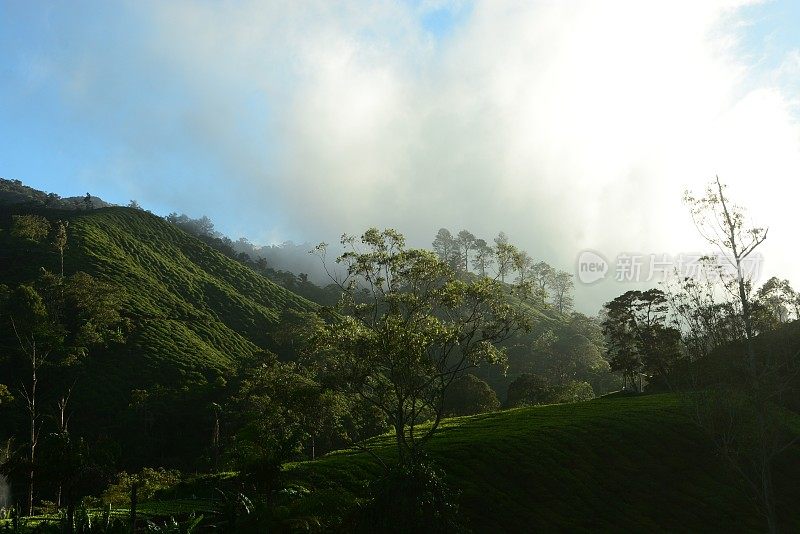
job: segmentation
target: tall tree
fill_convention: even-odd
[[[438,428],[443,412],[445,394],[452,382],[466,371],[483,363],[501,363],[505,361],[504,349],[496,345],[518,331],[528,328],[528,317],[508,302],[509,287],[486,277],[466,281],[448,264],[429,251],[405,248],[405,237],[393,230],[380,231],[373,228],[357,239],[345,235],[342,244],[349,250],[336,260],[347,267],[348,279],[339,282],[345,296],[336,314],[326,314],[325,322],[318,324],[310,355],[325,358],[325,368],[335,370],[340,376],[337,383],[350,385],[353,393],[384,414],[394,430],[400,461],[415,461],[420,450]],[[325,244],[317,248],[324,256]],[[420,427],[424,421],[431,421],[430,426]]]
[[[550,285],[553,303],[560,313],[566,313],[572,309],[573,301],[572,292],[574,285],[572,274],[564,271],[554,271],[551,276]]]
[[[469,256],[471,251],[475,249],[476,239],[474,235],[467,230],[461,230],[456,237],[456,242],[459,248],[459,254],[460,252],[464,272],[469,272]]]
[[[495,253],[494,261],[497,274],[501,282],[505,282],[506,276],[511,272],[514,267],[514,260],[519,250],[514,245],[510,244],[507,236],[504,232],[500,232],[494,240],[495,245],[494,249]]]
[[[25,403],[29,426],[26,461],[28,493],[26,506],[28,513],[32,513],[37,455],[42,419],[40,397],[42,393],[40,381],[43,370],[47,367],[55,367],[62,376],[86,354],[90,347],[122,339],[124,322],[119,314],[119,293],[112,287],[97,281],[85,272],[63,278],[44,271],[36,285],[24,284],[17,287],[4,302],[2,311],[3,327],[9,329],[17,342],[17,352],[26,363],[27,380],[20,385],[21,395]]]
[[[554,269],[550,265],[543,261],[539,261],[532,265],[530,269],[529,276],[530,280],[533,284],[533,293],[536,298],[542,302],[546,301],[551,282],[555,273]]]
[[[800,299],[791,286],[788,280],[782,280],[776,277],[772,277],[756,292],[755,299],[757,305],[766,310],[774,319],[778,323],[786,323],[793,317],[796,319],[800,317],[798,313],[800,310]]]
[[[64,252],[67,247],[67,241],[68,239],[67,230],[69,222],[65,222],[59,219],[55,224],[55,230],[53,244],[54,248],[59,252],[60,262],[60,270],[62,279],[64,275]]]
[[[782,417],[776,416],[774,400],[785,387],[784,379],[785,371],[765,353],[757,353],[755,343],[756,323],[752,278],[746,264],[750,257],[767,238],[768,228],[747,224],[745,211],[730,200],[725,187],[717,176],[707,187],[703,196],[696,197],[687,191],[684,198],[699,232],[709,243],[720,251],[722,258],[731,269],[720,271],[722,285],[729,295],[732,308],[741,322],[746,359],[747,381],[742,388],[740,383],[715,397],[714,406],[710,403],[702,407],[714,413],[720,406],[741,423],[734,440],[746,454],[730,454],[731,448],[726,446],[721,451],[750,484],[764,514],[770,532],[778,532],[778,524],[773,483],[773,468],[776,457],[787,449],[797,438],[787,438],[782,429]],[[716,421],[716,416],[702,418],[700,422],[714,434]],[[742,456],[748,456],[752,467],[748,469],[741,461]]]
[[[476,252],[473,261],[473,268],[475,268],[482,277],[486,277],[488,268],[494,263],[494,252],[491,246],[490,247],[484,239],[476,239],[475,244],[475,250]]]
[[[657,288],[645,291],[634,290],[626,292],[604,306],[603,330],[608,343],[612,371],[621,371],[626,382],[630,381],[636,386],[634,378],[638,376],[647,375],[649,382],[659,381],[669,387],[669,377],[680,355],[680,332],[667,325],[668,302],[665,293]]]
[[[459,246],[455,239],[452,235],[450,231],[445,228],[441,228],[438,232],[432,244],[434,251],[440,260],[446,263],[453,268],[457,268],[461,263],[461,259],[459,253]]]
[[[51,317],[41,296],[31,285],[21,285],[13,292],[6,304],[6,315],[18,343],[20,352],[28,363],[28,381],[20,385],[21,395],[24,400],[28,418],[29,431],[27,452],[27,483],[28,489],[26,507],[28,515],[32,515],[34,498],[36,454],[41,430],[41,414],[38,402],[39,390],[40,370],[52,352],[58,349],[63,341],[63,329]]]
[[[533,260],[527,252],[519,250],[514,256],[513,261],[514,268],[517,273],[517,283],[522,284],[530,282],[530,270],[533,265]]]
[[[543,261],[541,261],[534,264],[531,268],[531,276],[532,280],[542,292],[546,292],[552,279],[554,273],[554,269],[550,265]]]

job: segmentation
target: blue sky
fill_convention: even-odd
[[[167,112],[163,118],[174,120],[154,125],[168,141],[159,149],[140,152],[124,132],[126,122],[136,122],[138,109],[156,107],[179,109],[188,106],[180,77],[148,78],[150,66],[145,64],[149,39],[147,23],[131,5],[123,2],[32,2],[12,0],[0,3],[0,74],[4,80],[0,87],[0,177],[19,179],[32,186],[67,196],[90,193],[122,205],[135,198],[157,214],[183,210],[191,215],[212,214],[219,228],[232,233],[241,232],[257,240],[314,239],[283,226],[279,205],[264,199],[268,210],[256,209],[258,220],[240,221],[239,199],[224,202],[231,192],[225,176],[226,169],[182,130],[186,127]],[[125,82],[124,97],[115,101],[111,114],[99,115],[70,96],[70,81],[56,65],[95,53],[100,57],[97,75],[101,80],[107,72],[110,83]],[[255,90],[236,103],[241,106],[238,129],[243,140],[259,145],[259,152],[268,153],[272,144],[264,126],[270,119],[270,103]],[[419,13],[419,25],[437,39],[445,39],[469,12],[469,5],[448,6],[443,4]],[[268,231],[275,227],[283,227],[284,236]],[[202,189],[202,198],[193,198],[198,189]],[[135,152],[133,163],[128,156]],[[100,106],[107,113],[110,107]]]
[[[581,248],[601,250],[609,257],[620,251],[683,247],[692,231],[685,220],[672,229],[665,221],[681,220],[680,189],[695,187],[719,171],[775,226],[784,223],[774,199],[791,198],[800,168],[800,2],[785,0],[732,7],[726,2],[475,2],[422,0],[407,2],[210,2],[202,1],[60,2],[4,0],[0,10],[0,175],[67,196],[90,193],[123,205],[133,198],[156,213],[208,214],[223,232],[261,242],[334,240],[341,232],[357,232],[369,225],[396,226],[424,246],[439,226],[466,227],[488,237],[503,229],[534,255],[568,268]],[[800,263],[800,257],[782,255],[773,262],[777,269]],[[752,186],[755,175],[774,185],[771,196]]]

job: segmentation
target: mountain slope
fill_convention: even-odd
[[[167,465],[190,463],[207,443],[209,432],[210,403],[227,398],[226,384],[261,351],[270,350],[281,355],[283,349],[272,339],[284,312],[311,310],[315,305],[218,252],[184,231],[145,211],[118,207],[79,211],[26,206],[6,206],[0,210],[0,284],[11,286],[36,279],[42,267],[58,273],[60,266],[59,255],[47,239],[39,244],[13,236],[10,231],[13,213],[39,213],[52,222],[61,219],[69,222],[64,274],[84,271],[117,287],[122,293],[122,313],[133,325],[125,343],[91,351],[72,377],[45,370],[42,375],[44,400],[52,403],[75,381],[71,407],[74,412],[73,426],[83,434],[114,436],[118,442],[134,443],[140,439],[147,442],[138,446],[140,461],[161,460]],[[0,376],[0,381],[15,388],[20,378]],[[11,372],[25,372],[24,361],[11,367]],[[12,426],[24,426],[22,419]]]
[[[84,270],[127,289],[129,310],[141,326],[133,342],[146,355],[167,355],[177,366],[207,366],[220,371],[233,369],[236,364],[262,348],[276,348],[270,336],[279,322],[280,314],[287,309],[308,310],[314,308],[311,303],[208,247],[197,239],[145,212],[124,208],[109,208],[74,217],[70,229],[74,243],[66,264],[72,270]]]
[[[262,349],[274,349],[275,345],[270,336],[279,322],[280,314],[287,309],[310,310],[313,304],[217,252],[183,231],[144,211],[127,208],[105,208],[101,210],[69,212],[43,212],[50,220],[60,218],[69,221],[69,240],[65,255],[65,273],[85,271],[124,290],[124,313],[133,320],[135,327],[128,346],[148,369],[172,365],[190,376],[193,369],[208,369],[220,373],[233,371],[238,363]],[[6,283],[32,278],[40,265],[53,270],[58,270],[58,256],[46,243],[34,245],[16,240],[5,232],[3,244],[15,257],[0,268],[0,280]]]

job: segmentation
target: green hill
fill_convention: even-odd
[[[525,408],[447,420],[430,443],[429,453],[443,466],[453,487],[461,491],[460,506],[475,532],[598,531],[764,531],[764,523],[741,482],[724,460],[718,457],[704,432],[693,424],[682,398],[666,394],[648,396],[606,397],[583,403]],[[364,453],[336,452],[314,462],[296,463],[288,468],[290,479],[312,491],[292,507],[298,515],[331,516],[356,497],[365,495],[365,482],[381,474],[376,462]],[[800,447],[793,448],[781,462],[777,487],[786,531],[800,528],[800,513],[795,505],[800,494],[795,482],[800,476]],[[378,453],[389,458],[392,452],[391,437],[384,437],[377,444]]]
[[[133,319],[135,328],[127,347],[139,366],[137,373],[143,382],[166,381],[176,385],[186,381],[202,383],[212,375],[223,375],[234,370],[238,364],[259,350],[276,348],[270,335],[279,323],[280,315],[286,309],[310,310],[313,304],[221,254],[160,218],[144,211],[126,208],[105,208],[99,210],[44,214],[50,219],[61,218],[69,221],[69,243],[65,255],[65,272],[84,271],[124,289],[124,314]],[[32,278],[40,266],[58,269],[58,256],[47,244],[35,245],[23,243],[3,231],[0,236],[4,250],[14,258],[0,267],[0,280],[8,284]]]
[[[0,282],[9,286],[35,279],[41,267],[59,271],[59,255],[48,242],[36,243],[12,236],[10,230],[13,213],[39,213],[51,220],[68,220],[68,246],[65,253],[65,274],[84,271],[121,289],[123,296],[122,312],[133,324],[127,343],[89,353],[75,387],[75,418],[95,427],[130,426],[132,390],[148,391],[151,404],[168,405],[174,417],[161,417],[159,423],[175,432],[185,431],[190,422],[197,424],[197,417],[185,418],[187,408],[207,412],[207,405],[241,367],[262,350],[282,351],[271,336],[279,326],[281,314],[288,310],[311,310],[314,304],[279,286],[245,266],[225,256],[161,218],[141,210],[117,207],[87,211],[46,209],[41,207],[5,206],[0,218]]]

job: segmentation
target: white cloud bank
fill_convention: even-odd
[[[291,228],[294,235],[316,242],[372,225],[397,227],[419,245],[427,245],[440,225],[489,237],[502,229],[534,256],[570,269],[580,249],[593,248],[612,258],[620,251],[676,253],[700,248],[680,194],[687,186],[696,190],[718,173],[758,221],[773,227],[764,251],[769,269],[800,282],[800,254],[794,238],[800,177],[800,126],[797,121],[798,51],[789,52],[777,72],[760,73],[738,42],[746,27],[737,2],[634,2],[488,2],[433,5],[401,2],[137,2],[130,6],[142,28],[132,70],[108,65],[130,60],[112,55],[91,78],[86,68],[71,70],[73,99],[110,106],[124,105],[138,119],[124,123],[133,158],[144,158],[164,142],[151,129],[166,131],[221,162],[227,192],[254,214],[265,203],[279,214],[275,236]],[[433,35],[422,22],[428,9],[449,9],[456,22],[444,36]],[[578,291],[578,303],[591,311],[620,290],[603,284]],[[168,111],[152,105],[164,84],[186,105]],[[138,100],[127,90],[114,97],[115,76],[119,86],[135,86],[152,96]],[[246,222],[255,238],[260,230],[252,215]]]

